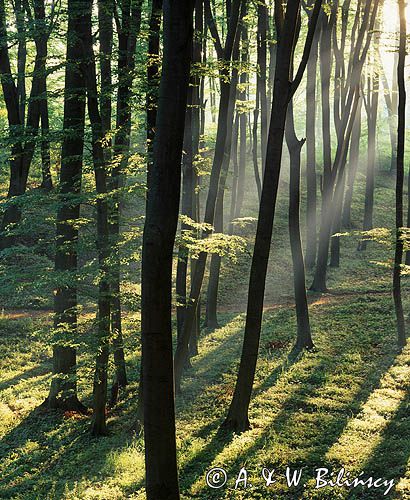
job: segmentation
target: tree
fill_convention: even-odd
[[[286,124],[285,135],[290,157],[289,203],[289,230],[291,251],[292,255],[294,288],[297,320],[297,338],[295,351],[299,351],[305,348],[310,349],[314,348],[311,332],[305,280],[305,266],[300,229],[300,174],[301,152],[305,140],[298,140],[295,132],[293,110],[293,101],[289,102]]]
[[[54,305],[56,339],[53,349],[53,377],[46,403],[49,408],[84,411],[84,407],[77,399],[76,364],[77,306],[77,254],[78,230],[76,223],[80,214],[80,199],[82,174],[84,139],[86,83],[84,67],[86,62],[82,43],[87,25],[87,7],[82,0],[68,0],[68,18],[66,68],[65,74],[64,121],[64,136],[62,146],[59,197],[59,205],[57,213],[57,223],[55,267],[60,282],[55,292]]]
[[[181,173],[181,161],[193,35],[193,1],[165,0],[163,5],[164,25],[164,52],[157,115],[152,167],[148,179],[148,191],[142,255],[142,355],[144,426],[146,469],[146,490],[148,500],[179,499],[176,454],[173,363],[172,350],[172,273],[173,251],[178,221]]]
[[[283,12],[282,5],[278,0],[275,4],[275,17],[278,36],[278,47],[273,95],[273,100],[265,169],[257,229],[251,268],[248,297],[247,314],[241,360],[234,395],[223,427],[235,431],[244,431],[249,428],[248,409],[250,401],[258,354],[267,267],[269,257],[281,163],[285,124],[288,105],[300,83],[308,60],[322,1],[317,0],[309,24],[309,29],[304,48],[302,60],[294,79],[290,80],[298,29],[300,12],[300,0],[289,0],[286,6],[286,13]]]
[[[226,140],[228,136],[228,109],[231,96],[231,85],[229,84],[230,66],[242,4],[242,0],[233,0],[230,11],[229,24],[225,44],[223,48],[211,11],[209,1],[205,0],[204,6],[206,19],[210,32],[214,39],[215,46],[220,64],[220,76],[221,94],[219,108],[218,125],[214,156],[210,179],[208,194],[205,207],[204,222],[208,225],[213,225],[215,216],[217,198],[219,189],[224,189],[225,175],[221,175],[226,148]],[[175,388],[179,391],[182,374],[188,351],[189,343],[196,314],[206,266],[207,252],[201,252],[195,264],[195,270],[192,277],[188,305],[186,310],[183,328],[177,344],[174,363],[175,367]],[[207,229],[202,232],[202,238],[207,238],[211,232]]]
[[[366,181],[365,204],[363,227],[363,231],[368,231],[373,228],[374,189],[375,185],[376,141],[376,133],[379,97],[379,75],[376,67],[371,69],[367,79],[367,100],[364,96],[364,102],[368,120],[368,157],[366,173]],[[359,244],[358,250],[365,250],[367,246],[367,241],[365,237]]]
[[[338,75],[344,75],[344,37],[340,47],[336,46],[336,36],[333,37],[333,43],[336,54],[335,76],[336,82],[334,110],[334,117],[337,135],[337,146],[333,163],[330,156],[329,141],[329,134],[326,139],[327,150],[323,183],[323,197],[317,261],[313,282],[310,290],[318,292],[327,292],[327,265],[329,249],[331,244],[331,260],[330,264],[334,267],[338,267],[340,258],[340,238],[336,236],[332,238],[332,233],[340,233],[345,183],[345,170],[349,145],[359,100],[359,89],[362,70],[369,48],[378,10],[379,1],[366,0],[362,16],[360,3],[358,7],[352,29],[352,48],[348,63],[348,70],[344,78],[340,79]],[[326,120],[330,115],[326,113]]]
[[[399,347],[404,347],[406,344],[406,337],[405,324],[402,300],[401,285],[401,270],[403,255],[403,242],[402,238],[403,216],[403,198],[404,176],[405,123],[406,92],[405,83],[405,68],[407,28],[406,21],[405,0],[398,0],[400,28],[399,51],[399,55],[397,72],[398,76],[398,131],[396,181],[396,239],[393,278],[393,296],[397,321],[398,343]]]
[[[14,245],[15,240],[12,234],[8,234],[8,230],[21,219],[21,212],[19,206],[13,202],[13,197],[18,197],[25,193],[30,166],[34,155],[40,120],[41,116],[44,133],[47,129],[46,92],[46,72],[45,68],[47,53],[47,42],[49,35],[49,31],[45,25],[45,18],[44,5],[40,0],[36,0],[34,7],[34,21],[31,11],[27,9],[33,25],[36,51],[31,90],[27,110],[27,116],[25,116],[26,97],[25,84],[25,60],[26,56],[25,39],[25,20],[24,11],[20,2],[16,4],[17,23],[20,31],[19,37],[18,78],[17,85],[11,69],[5,7],[4,0],[0,1],[0,78],[7,111],[11,147],[10,164],[10,177],[8,195],[10,201],[3,214],[0,230],[0,250]],[[50,14],[50,20],[54,18],[54,9]],[[49,178],[45,187],[50,187]]]
[[[111,254],[111,250],[109,238],[108,203],[108,180],[106,158],[103,147],[104,133],[104,126],[108,126],[108,120],[104,125],[99,107],[95,59],[93,47],[91,13],[92,9],[92,0],[88,0],[83,6],[86,11],[85,16],[85,27],[83,37],[81,41],[84,50],[85,62],[83,69],[86,82],[87,94],[88,113],[92,131],[92,156],[94,169],[97,198],[96,204],[97,210],[97,249],[99,269],[98,311],[97,316],[97,345],[96,364],[93,388],[93,397],[94,409],[91,430],[92,434],[99,436],[107,434],[106,417],[107,387],[110,332],[110,304],[111,306],[109,261]]]
[[[124,174],[128,159],[130,147],[131,123],[131,106],[132,86],[134,75],[137,38],[141,24],[141,16],[142,0],[122,0],[121,4],[122,20],[116,19],[118,38],[118,86],[116,108],[116,131],[114,139],[114,152],[115,162],[109,182],[113,200],[112,207],[110,211],[109,227],[111,240],[114,248],[111,275],[111,327],[113,332],[114,358],[116,366],[116,382],[119,387],[125,387],[127,383],[123,346],[122,324],[121,317],[121,268],[118,244],[120,239],[121,211],[121,190],[125,184]]]
[[[306,213],[306,265],[309,269],[313,268],[316,260],[317,238],[317,191],[316,168],[316,125],[317,103],[316,99],[317,79],[318,48],[320,37],[320,22],[319,29],[316,30],[309,59],[307,66],[306,99],[306,189],[307,202]],[[313,2],[311,0],[305,8],[307,14],[310,15]]]

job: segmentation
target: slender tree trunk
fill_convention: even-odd
[[[239,174],[238,155],[239,133],[239,115],[237,112],[236,115],[233,126],[232,135],[232,144],[230,157],[231,157],[233,168],[232,193],[231,198],[230,219],[231,223],[230,228],[230,233],[234,232],[233,231],[232,221],[235,219],[236,205],[237,201],[238,181]]]
[[[397,160],[397,118],[398,96],[397,68],[398,62],[398,54],[396,51],[394,54],[393,77],[392,86],[391,90],[387,79],[383,65],[384,64],[380,64],[380,74],[383,86],[385,100],[388,116],[389,129],[391,145],[391,162],[390,173],[394,174],[396,172]]]
[[[261,182],[261,177],[259,169],[258,160],[258,132],[259,110],[259,102],[260,104],[259,95],[259,90],[257,87],[256,94],[256,101],[254,113],[254,118],[252,132],[252,154],[254,173],[257,190],[259,202],[261,198],[261,191],[262,187]]]
[[[184,141],[182,167],[182,185],[181,208],[181,215],[191,218],[193,218],[193,158],[192,123],[192,104],[193,94],[191,86],[188,92],[188,104],[185,121]],[[183,242],[179,248],[176,279],[177,309],[177,326],[178,336],[180,335],[183,325],[186,306],[187,285],[188,263],[188,252],[186,247]],[[191,230],[190,226],[183,222],[181,224],[181,236],[186,231]]]
[[[239,370],[233,398],[223,428],[239,432],[244,431],[250,427],[248,412],[255,373],[258,354],[263,308],[266,276],[270,250],[281,163],[285,124],[288,105],[299,84],[307,63],[321,6],[321,1],[316,2],[309,25],[309,30],[305,44],[304,55],[293,82],[289,81],[300,19],[300,0],[288,0],[286,14],[283,18],[281,3],[276,1],[276,25],[279,30],[279,41],[277,57],[270,128],[268,140],[266,161],[259,215],[250,275],[247,312],[243,347]]]
[[[306,183],[307,195],[306,218],[306,265],[308,269],[312,269],[316,261],[317,233],[317,193],[316,170],[316,112],[317,108],[316,99],[316,77],[318,57],[318,46],[320,35],[319,29],[315,35],[307,68],[306,101],[306,145],[307,149],[306,164]]]
[[[257,91],[260,104],[261,126],[261,138],[260,143],[262,163],[263,167],[265,165],[266,157],[267,140],[268,132],[268,114],[267,85],[267,49],[268,27],[268,12],[265,0],[263,0],[257,3],[257,15],[258,19],[257,24],[257,63],[258,67],[257,80]]]
[[[322,16],[322,24],[320,44],[320,63],[321,85],[322,123],[323,147],[323,161],[321,222],[316,266],[314,280],[310,290],[324,292],[327,290],[326,282],[327,262],[329,246],[329,241],[331,229],[329,217],[327,212],[331,196],[331,172],[332,164],[331,145],[330,122],[330,86],[332,66],[332,53],[331,38],[333,18]]]
[[[64,137],[62,147],[61,160],[59,204],[57,215],[57,224],[55,266],[56,273],[70,273],[70,283],[64,278],[64,284],[57,287],[54,298],[54,327],[58,338],[53,347],[53,377],[47,402],[47,407],[83,411],[85,407],[77,400],[76,367],[76,349],[70,345],[76,342],[77,328],[77,282],[76,284],[78,230],[75,223],[80,216],[80,204],[77,200],[81,191],[82,161],[84,141],[86,83],[83,68],[85,56],[82,41],[86,27],[86,9],[83,2],[78,0],[68,0],[67,62],[65,78],[64,119]]]
[[[97,248],[99,268],[99,280],[97,330],[97,350],[93,389],[93,399],[94,409],[91,428],[92,435],[101,436],[107,434],[106,413],[109,347],[110,339],[110,307],[111,303],[110,288],[110,270],[109,266],[110,252],[108,211],[108,180],[106,164],[106,156],[103,149],[104,129],[102,117],[100,113],[98,95],[96,69],[93,45],[91,17],[92,5],[92,0],[88,0],[83,6],[87,6],[85,35],[81,41],[84,48],[86,59],[84,70],[87,87],[87,93],[88,113],[92,129],[92,152],[97,196]]]
[[[224,157],[223,158],[215,207],[214,226],[215,233],[223,233],[224,227],[224,199],[226,180],[228,174],[232,144],[232,133],[234,116],[237,93],[238,77],[239,73],[237,68],[233,67],[229,87],[229,99],[226,120],[227,120]],[[209,280],[208,284],[205,326],[211,329],[215,329],[219,327],[217,316],[217,304],[221,263],[221,255],[214,253],[211,258]],[[239,61],[239,44],[240,38],[238,29],[236,36],[232,56],[234,63]],[[238,169],[244,168],[243,161],[241,165],[241,154],[243,154],[243,148],[240,155],[240,160]],[[239,116],[239,127],[241,133],[242,129],[241,117]],[[246,137],[246,122],[244,123],[245,139]],[[239,173],[238,176],[238,188],[237,192],[239,196]],[[246,153],[246,142],[245,144],[245,155]],[[239,148],[243,147],[241,143]],[[237,201],[236,207],[239,201]]]
[[[178,221],[181,169],[181,161],[193,34],[193,14],[194,2],[164,0],[164,51],[152,167],[149,177],[146,217],[143,240],[142,263],[142,349],[146,490],[147,500],[170,500],[179,499],[176,452],[173,366],[172,351],[172,277],[173,251]]]
[[[345,184],[345,167],[347,159],[347,150],[354,121],[358,102],[360,80],[363,66],[370,44],[378,10],[379,0],[366,0],[363,10],[359,4],[352,30],[352,41],[353,47],[349,58],[348,73],[345,79],[348,84],[341,86],[339,80],[336,81],[335,94],[336,100],[334,104],[335,114],[335,122],[337,133],[337,148],[333,165],[327,177],[323,181],[323,201],[317,263],[314,279],[311,290],[321,292],[326,291],[327,263],[330,242],[332,251],[331,258],[331,266],[338,266],[340,257],[340,238],[335,236],[331,241],[332,228],[336,234],[340,231],[341,225],[342,207]],[[344,50],[339,50],[335,45],[335,52],[337,59],[337,66],[336,77],[344,67],[340,62],[341,56],[343,61]],[[333,12],[338,12],[334,7]]]
[[[224,62],[221,66],[221,92],[217,134],[214,157],[204,217],[204,222],[211,225],[214,223],[217,194],[220,187],[224,188],[225,176],[221,177],[222,165],[224,161],[228,122],[228,108],[230,100],[230,84],[225,80],[229,78],[229,69],[227,64],[231,59],[238,23],[242,0],[233,0],[227,36],[224,49],[220,44],[219,35],[215,30],[216,26],[210,14],[210,4],[205,0],[205,16],[212,35],[216,40],[220,60]],[[180,391],[180,384],[185,361],[188,350],[190,337],[195,319],[205,271],[207,256],[206,252],[201,252],[195,264],[195,272],[191,282],[190,298],[185,317],[183,329],[177,345],[174,362],[175,370],[175,385],[176,391]],[[207,238],[209,231],[204,231],[202,236]],[[220,185],[220,177],[224,179]]]
[[[242,110],[239,116],[239,168],[238,177],[237,196],[235,214],[235,219],[240,217],[243,204],[245,188],[245,179],[247,155],[247,133],[248,113]],[[238,97],[238,101],[246,101],[247,94],[246,89],[248,85],[248,75],[246,69],[249,62],[248,31],[246,24],[242,26],[242,42],[241,59],[244,67],[242,70],[240,77],[240,83],[243,87]]]
[[[122,323],[121,316],[121,271],[119,249],[121,210],[121,189],[125,186],[124,171],[127,164],[130,147],[131,123],[131,92],[135,62],[135,54],[137,37],[140,29],[142,0],[137,0],[131,6],[127,0],[123,0],[122,10],[123,14],[122,23],[118,37],[118,72],[119,76],[117,100],[116,127],[117,131],[114,142],[114,153],[117,158],[116,164],[112,171],[110,182],[110,188],[113,192],[113,205],[110,215],[109,231],[114,250],[111,277],[111,293],[112,297],[111,308],[111,326],[113,334],[114,354],[114,360],[116,367],[116,381],[119,387],[125,387],[127,383],[123,345]]]
[[[149,28],[148,51],[147,79],[148,85],[146,103],[147,135],[147,146],[149,163],[152,161],[153,143],[155,136],[155,129],[157,110],[158,92],[160,73],[159,59],[160,51],[160,33],[162,14],[162,0],[152,0],[150,22]]]
[[[397,157],[396,180],[396,240],[394,264],[393,279],[393,295],[397,320],[398,342],[399,347],[404,347],[406,344],[406,337],[405,324],[402,300],[401,281],[401,270],[403,255],[403,241],[401,237],[403,224],[403,197],[404,175],[405,126],[405,115],[406,99],[405,76],[406,42],[406,21],[405,0],[398,0],[399,9],[400,33],[398,71],[398,88],[399,92],[398,103],[398,136]]]
[[[296,352],[305,349],[312,349],[314,346],[311,333],[308,304],[306,292],[305,267],[300,230],[300,174],[301,150],[304,144],[305,140],[298,140],[295,132],[293,110],[293,102],[289,102],[286,125],[286,140],[289,151],[290,159],[289,202],[289,227],[290,243],[292,256],[295,299],[297,322],[297,331]]]
[[[50,33],[48,26],[46,24],[46,18],[44,0],[34,0],[34,28],[35,26],[34,39],[39,61],[39,69],[40,89],[39,93],[40,105],[41,133],[41,153],[42,175],[42,180],[41,187],[45,190],[50,192],[53,188],[53,183],[50,169],[51,165],[50,143],[49,136],[49,111],[48,107],[46,62],[48,50],[48,41]]]
[[[378,74],[374,74],[371,79],[369,77],[367,110],[368,120],[368,159],[366,171],[366,180],[365,203],[363,226],[363,231],[370,231],[373,227],[374,192],[375,184],[376,150],[376,132],[378,111],[379,89],[379,78]],[[367,246],[367,239],[365,238],[359,242],[358,249],[360,251],[366,250]]]
[[[342,217],[342,223],[343,227],[349,229],[353,226],[351,214],[351,210],[353,198],[354,188],[357,173],[359,164],[361,131],[361,104],[362,100],[360,100],[356,117],[352,132],[352,136],[349,154],[349,160],[347,178],[347,185]]]

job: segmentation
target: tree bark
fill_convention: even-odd
[[[183,139],[193,35],[193,14],[194,2],[164,0],[164,53],[157,116],[152,168],[149,177],[146,217],[143,240],[142,261],[142,357],[146,479],[147,500],[169,500],[179,499],[176,453],[173,368],[172,349],[172,275],[173,251],[178,219]]]
[[[204,222],[213,226],[218,192],[219,187],[224,188],[226,177],[221,175],[225,152],[228,122],[228,108],[230,100],[230,84],[226,81],[229,77],[228,63],[230,63],[235,40],[242,0],[233,0],[228,31],[224,49],[222,47],[210,9],[209,1],[205,0],[205,16],[209,28],[214,39],[220,61],[225,63],[221,65],[221,92],[217,134],[214,157],[204,217]],[[180,383],[193,325],[194,324],[205,271],[207,256],[206,252],[201,252],[195,264],[195,272],[192,278],[189,303],[187,309],[183,329],[176,349],[174,362],[175,370],[175,385],[176,391],[180,391]],[[209,231],[204,231],[201,237],[209,237]]]
[[[374,192],[375,184],[376,150],[376,132],[378,111],[379,91],[379,77],[378,73],[374,73],[368,80],[368,98],[365,104],[368,120],[368,159],[366,171],[366,180],[365,203],[363,226],[363,231],[370,231],[373,227]],[[359,243],[358,250],[363,252],[367,247],[367,240],[365,236]]]
[[[316,113],[317,109],[316,98],[316,77],[318,57],[318,45],[320,37],[320,30],[316,30],[314,41],[313,41],[311,53],[307,67],[306,100],[306,146],[307,150],[306,157],[306,187],[307,191],[306,222],[306,267],[311,270],[314,266],[316,261],[317,235],[317,192],[316,169]]]
[[[257,229],[251,268],[248,297],[247,314],[241,360],[233,398],[223,428],[241,433],[250,427],[248,412],[255,373],[258,354],[263,308],[266,276],[269,257],[281,163],[285,124],[288,105],[300,83],[307,63],[322,2],[320,0],[315,2],[314,12],[311,17],[302,60],[293,82],[289,82],[292,67],[300,17],[300,0],[288,0],[285,17],[279,0],[275,4],[275,14],[279,40],[276,65],[270,128],[268,140],[266,162]]]
[[[81,0],[69,0],[68,9],[67,54],[66,59],[64,111],[64,135],[61,154],[59,205],[57,213],[57,224],[55,266],[56,273],[69,274],[70,282],[57,286],[54,299],[54,327],[59,338],[53,346],[53,377],[47,401],[47,407],[83,411],[85,407],[78,401],[76,378],[76,349],[72,345],[76,343],[77,327],[77,254],[78,230],[75,223],[80,216],[80,204],[78,197],[81,190],[84,137],[86,84],[84,67],[85,57],[82,42],[86,28],[87,9]]]
[[[347,178],[347,185],[343,209],[342,222],[343,227],[349,229],[353,227],[351,212],[355,182],[359,164],[361,131],[361,125],[362,121],[361,116],[362,105],[360,100],[356,117],[352,132],[352,136],[349,154],[349,160]]]
[[[314,346],[311,333],[308,305],[306,291],[305,266],[300,229],[300,174],[301,150],[306,140],[298,140],[295,132],[293,110],[293,102],[291,101],[288,107],[285,134],[290,157],[289,203],[289,230],[291,251],[292,255],[294,287],[297,322],[297,338],[295,349],[297,351],[304,349],[312,349]]]
[[[397,323],[398,343],[399,347],[404,347],[407,341],[402,300],[401,279],[401,270],[403,255],[403,242],[402,238],[403,216],[403,198],[404,176],[405,127],[406,119],[405,113],[406,103],[405,72],[406,46],[407,29],[406,20],[405,0],[398,0],[399,10],[400,32],[399,50],[398,71],[398,133],[397,156],[396,181],[396,239],[393,278],[393,294]]]
[[[116,381],[119,387],[125,387],[127,383],[123,345],[121,310],[121,270],[119,248],[121,213],[121,189],[125,186],[124,171],[127,164],[130,147],[131,123],[131,92],[133,80],[133,74],[135,67],[135,56],[137,37],[140,29],[142,0],[136,0],[132,4],[126,0],[122,0],[122,23],[119,27],[118,40],[118,72],[119,76],[117,98],[116,125],[116,132],[114,140],[114,153],[116,160],[110,180],[110,189],[113,193],[113,202],[110,217],[109,231],[114,250],[111,277],[111,293],[112,297],[111,308],[111,327],[113,334],[114,360],[116,367]]]

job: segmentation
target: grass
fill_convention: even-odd
[[[324,466],[336,472],[343,466],[354,476],[362,471],[367,475],[396,480],[388,498],[410,498],[410,346],[399,353],[396,347],[396,334],[388,271],[383,267],[368,263],[387,260],[387,249],[372,243],[364,254],[357,254],[354,238],[345,238],[342,243],[342,268],[330,272],[329,283],[332,293],[324,295],[309,294],[312,327],[316,350],[290,360],[289,353],[294,341],[296,321],[292,297],[291,267],[286,228],[286,179],[283,180],[267,282],[266,305],[259,358],[250,415],[253,429],[241,435],[229,435],[218,432],[233,394],[243,335],[250,256],[244,253],[236,265],[224,261],[220,295],[220,328],[212,332],[203,332],[198,355],[183,380],[182,395],[177,401],[177,439],[182,499],[371,499],[384,498],[382,489],[315,488],[314,469]],[[48,312],[16,312],[6,310],[0,318],[0,498],[18,500],[89,500],[144,499],[143,437],[132,432],[131,427],[136,411],[139,365],[138,318],[132,315],[124,317],[130,385],[109,414],[110,437],[95,439],[89,435],[89,417],[40,411],[38,407],[47,395],[51,369],[49,339],[52,318]],[[376,218],[378,226],[388,225],[392,221],[390,180],[380,175],[376,198]],[[92,356],[85,344],[80,348],[79,389],[81,400],[91,405]],[[224,467],[229,480],[221,490],[206,486],[205,475],[213,467]],[[286,466],[303,470],[300,486],[290,488],[283,482]],[[363,188],[360,183],[353,209],[353,220],[361,220]],[[242,467],[247,469],[251,486],[235,489],[235,482]],[[262,467],[274,469],[276,482],[267,489],[261,476]],[[246,202],[243,215],[253,215],[254,201],[251,196]],[[409,311],[408,284],[405,280],[406,299],[405,310]],[[251,247],[251,231],[247,231]]]

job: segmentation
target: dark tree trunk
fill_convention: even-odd
[[[375,184],[376,148],[376,132],[378,111],[379,91],[379,74],[373,74],[372,78],[368,78],[368,99],[365,104],[368,120],[368,158],[366,172],[366,180],[365,203],[363,226],[363,231],[370,231],[373,227],[374,192]],[[367,239],[365,238],[359,242],[358,249],[360,251],[366,250],[367,244]]]
[[[103,152],[104,156],[105,162],[113,160],[111,152],[112,144],[108,134],[112,128],[112,74],[111,61],[113,49],[113,4],[106,0],[98,0],[98,13],[100,49],[99,53],[101,72],[100,115],[102,130],[102,135],[106,137],[107,146]],[[111,316],[113,353],[115,368],[115,378],[111,392],[112,395],[110,405],[113,406],[116,402],[118,395],[118,388],[127,386],[127,379],[121,327],[120,309],[119,296],[119,290],[116,286],[116,292],[113,294],[110,286],[110,317]],[[111,311],[111,308],[115,303],[118,307]],[[96,126],[98,131],[98,118],[96,115]],[[100,404],[100,419],[102,422],[101,408]],[[113,186],[106,185],[105,190]]]
[[[353,198],[354,188],[357,173],[359,164],[361,131],[361,116],[362,100],[360,100],[356,117],[352,132],[352,136],[349,154],[349,160],[347,176],[347,185],[344,203],[343,207],[342,222],[343,227],[349,229],[353,226],[351,215],[351,210]]]
[[[237,94],[238,77],[239,73],[237,68],[233,67],[229,85],[229,99],[226,117],[226,126],[225,149],[220,176],[215,208],[214,225],[214,231],[217,233],[223,233],[224,227],[224,199],[226,180],[228,173],[232,143],[232,134],[236,100]],[[205,326],[212,330],[219,327],[217,316],[217,304],[221,263],[221,256],[218,254],[212,254],[210,266],[210,271],[207,294]],[[240,36],[243,26],[236,33],[234,46],[232,54],[232,61],[235,63],[239,61]],[[239,113],[239,128],[241,132],[243,124],[246,138],[246,121],[241,123],[241,116]],[[241,157],[242,149],[238,169],[244,168],[243,161],[241,165]],[[238,174],[238,181],[237,194],[239,198],[239,171]],[[246,142],[244,155],[246,155]],[[239,148],[244,148],[241,143]],[[243,18],[245,11],[242,11]],[[237,209],[238,200],[237,199],[236,208]],[[223,84],[221,78],[221,85]]]
[[[148,84],[146,102],[147,138],[147,147],[149,167],[152,160],[153,147],[153,143],[155,136],[155,129],[157,110],[158,92],[160,73],[159,59],[160,49],[160,33],[162,14],[162,0],[152,0],[150,22],[149,27],[148,50],[147,83]]]
[[[46,18],[44,0],[35,0],[34,5],[34,39],[38,56],[40,75],[39,73],[40,85],[39,97],[40,103],[41,135],[41,153],[42,175],[42,180],[41,187],[45,190],[50,192],[53,188],[53,183],[50,169],[51,165],[50,143],[49,136],[49,115],[46,77],[47,79],[46,67],[46,63],[48,48],[47,46],[50,33],[49,28],[46,24]]]
[[[245,188],[245,178],[247,154],[247,133],[248,113],[241,110],[239,117],[239,163],[238,180],[235,213],[235,219],[240,217],[243,204]],[[249,48],[248,29],[245,23],[243,24],[241,32],[242,44],[241,55],[241,59],[243,66],[240,77],[241,90],[238,95],[238,101],[246,101],[247,95],[247,90],[249,78],[247,72],[247,68],[249,61]],[[266,77],[266,67],[265,69],[265,79]],[[265,60],[265,67],[266,65],[266,58]]]
[[[322,2],[320,0],[316,2],[309,25],[309,30],[306,41],[303,58],[293,83],[288,80],[292,66],[297,35],[300,18],[300,0],[288,0],[286,14],[283,18],[281,2],[277,1],[275,5],[275,16],[279,37],[270,127],[268,140],[266,162],[257,229],[251,268],[248,297],[247,313],[243,346],[239,370],[233,398],[223,427],[229,430],[240,432],[250,428],[248,412],[255,373],[258,354],[263,308],[266,276],[270,250],[282,155],[285,124],[288,105],[301,81],[307,63]]]
[[[193,94],[191,86],[188,92],[188,104],[185,121],[184,141],[182,165],[182,178],[181,215],[188,217],[193,220],[193,152],[192,129],[192,104]],[[184,242],[179,246],[176,280],[177,310],[177,326],[178,336],[180,335],[183,325],[186,306],[187,285],[188,263],[188,252]],[[191,229],[188,224],[181,222],[181,236],[185,232]]]
[[[58,339],[53,346],[53,377],[47,402],[48,407],[69,410],[84,410],[77,398],[76,369],[76,349],[69,345],[76,342],[77,328],[77,285],[76,281],[78,230],[75,224],[80,214],[80,204],[78,199],[81,189],[84,137],[86,85],[84,69],[85,57],[82,42],[87,25],[87,11],[82,0],[68,0],[67,62],[65,78],[64,119],[64,137],[62,145],[61,160],[59,204],[57,215],[57,224],[55,266],[56,273],[70,273],[70,283],[58,286],[55,292],[54,303],[54,325]]]
[[[406,42],[407,31],[406,26],[406,21],[405,0],[398,0],[399,9],[400,29],[399,55],[398,68],[398,88],[399,92],[398,103],[398,134],[397,157],[396,180],[396,239],[393,278],[393,295],[397,320],[398,342],[399,347],[404,347],[406,344],[406,335],[405,324],[402,300],[401,281],[401,270],[403,255],[403,242],[402,238],[403,216],[403,198],[404,176],[405,127],[405,117],[406,99],[405,76]]]
[[[343,60],[344,50],[343,45],[340,50],[336,45],[336,37],[334,33],[336,61],[335,112],[335,122],[337,134],[337,149],[332,168],[330,164],[330,171],[324,175],[323,184],[323,197],[321,223],[319,238],[317,264],[311,291],[326,292],[327,262],[330,243],[332,252],[331,257],[331,266],[338,266],[340,257],[340,238],[335,236],[331,239],[332,228],[335,233],[340,232],[345,182],[345,168],[349,143],[357,108],[359,87],[363,65],[369,48],[378,10],[379,1],[366,0],[363,13],[359,4],[352,30],[352,38],[355,42],[350,55],[348,68],[349,72],[344,79],[347,85],[342,85],[340,78],[344,70],[344,64]],[[334,8],[332,12],[336,13],[338,9]]]
[[[137,0],[131,5],[127,0],[123,0],[122,9],[122,24],[119,28],[118,39],[118,71],[119,77],[117,99],[116,126],[117,131],[114,142],[114,153],[117,158],[116,165],[112,170],[109,189],[114,191],[113,200],[113,205],[110,215],[110,222],[109,227],[112,244],[114,249],[111,276],[111,328],[113,333],[114,359],[116,367],[116,381],[119,387],[125,387],[127,383],[123,345],[122,323],[121,316],[121,272],[119,248],[121,213],[121,189],[125,186],[124,171],[127,164],[130,147],[131,123],[131,91],[133,80],[133,74],[135,66],[135,54],[137,37],[140,29],[142,0]]]
[[[110,289],[110,271],[109,267],[110,251],[108,213],[108,194],[106,161],[103,148],[104,130],[103,122],[99,107],[96,70],[93,46],[91,18],[92,0],[88,0],[85,32],[82,42],[84,48],[86,59],[84,70],[87,87],[87,93],[88,113],[92,130],[92,152],[97,196],[97,247],[99,270],[98,310],[97,319],[97,350],[93,389],[93,399],[94,409],[91,428],[92,435],[101,436],[107,434],[106,416],[108,367],[110,332],[110,306],[111,302]],[[84,9],[87,3],[83,3]]]
[[[261,175],[259,170],[258,159],[258,131],[259,109],[259,91],[257,87],[256,94],[256,103],[254,113],[252,133],[252,154],[254,173],[257,190],[259,202],[260,202],[262,185],[261,184]]]
[[[331,38],[334,20],[334,18],[323,15],[322,20],[320,43],[320,64],[321,86],[322,121],[323,151],[322,201],[321,211],[322,210],[319,240],[315,273],[311,290],[323,292],[327,290],[326,281],[327,262],[329,245],[329,239],[331,230],[329,217],[326,215],[331,196],[331,174],[332,162],[331,145],[330,122],[330,86],[332,66],[332,43]]]
[[[268,12],[265,0],[263,0],[257,3],[257,15],[258,19],[257,30],[257,63],[258,67],[257,80],[257,99],[259,99],[261,120],[261,139],[260,144],[261,150],[262,164],[264,169],[266,157],[267,140],[268,130],[268,109],[269,107],[267,97],[267,47],[268,25]],[[253,148],[257,148],[255,144]]]
[[[231,223],[230,228],[230,233],[234,232],[232,222],[235,218],[236,207],[238,186],[239,169],[238,158],[239,131],[239,114],[237,113],[233,124],[232,135],[232,144],[230,157],[232,161],[233,169],[232,191],[231,198],[230,219]]]
[[[306,103],[306,146],[307,150],[306,157],[306,187],[307,191],[306,222],[306,265],[308,269],[312,269],[316,261],[317,233],[317,193],[316,170],[316,112],[317,108],[316,99],[316,77],[318,57],[318,45],[321,31],[317,30],[312,46],[311,54],[307,66]]]
[[[8,199],[25,194],[29,169],[34,153],[39,124],[42,99],[38,98],[45,90],[45,70],[46,46],[40,45],[43,50],[36,53],[32,84],[27,112],[26,124],[22,120],[22,110],[20,105],[19,92],[21,98],[21,89],[15,83],[11,69],[7,40],[7,27],[4,0],[0,0],[0,78],[7,111],[10,139],[12,144],[10,158],[10,179],[8,193]],[[0,250],[12,246],[15,242],[15,238],[7,233],[7,229],[21,220],[21,210],[12,200],[3,213],[0,231]],[[39,48],[38,42],[35,48]]]
[[[397,67],[398,63],[398,55],[396,51],[394,55],[393,76],[392,89],[390,89],[382,63],[380,66],[381,78],[384,92],[383,92],[385,100],[388,116],[389,129],[391,145],[391,164],[390,171],[392,174],[396,172],[397,162],[397,119],[398,97]]]
[[[179,499],[176,452],[173,366],[172,351],[172,277],[173,251],[178,220],[181,173],[181,161],[193,34],[193,14],[194,2],[164,0],[164,52],[152,166],[149,178],[146,217],[143,240],[142,263],[142,357],[146,479],[146,494],[148,500],[169,500]]]
[[[221,92],[217,133],[214,158],[205,210],[204,222],[211,225],[214,223],[215,212],[218,189],[224,186],[220,178],[225,182],[227,176],[221,176],[222,166],[225,154],[225,148],[228,129],[228,110],[230,99],[230,84],[225,80],[229,79],[229,73],[228,62],[230,62],[234,45],[242,0],[234,0],[232,4],[231,13],[225,47],[222,48],[210,8],[209,0],[205,0],[205,16],[211,33],[215,40],[219,59],[225,63],[221,65]],[[207,254],[202,252],[196,262],[195,267],[195,272],[192,278],[189,303],[186,311],[184,324],[175,354],[175,387],[178,392],[189,344],[192,328],[194,324],[206,266]],[[209,231],[204,231],[202,236],[207,238]]]
[[[295,349],[299,351],[305,348],[310,350],[314,347],[311,333],[308,304],[306,292],[305,267],[300,230],[300,174],[301,150],[304,144],[304,140],[299,141],[296,135],[294,126],[293,105],[292,100],[289,104],[286,125],[286,140],[289,151],[290,159],[289,202],[289,227],[290,243],[292,256],[295,300],[297,320],[297,339]]]

